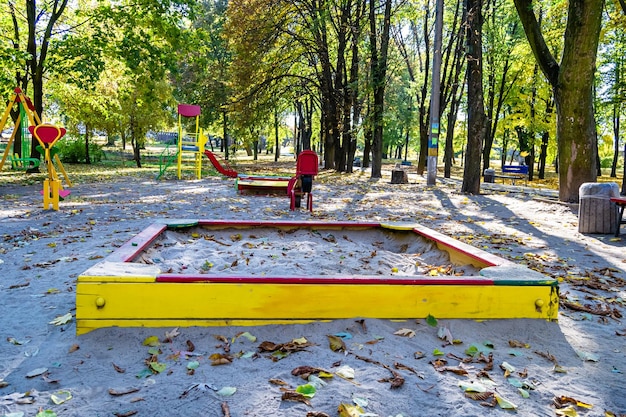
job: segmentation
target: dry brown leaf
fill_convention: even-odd
[[[492,392],[465,392],[466,397],[476,401],[485,401],[490,400],[493,396],[494,398],[494,393]]]
[[[525,343],[515,340],[509,340],[509,346],[513,348],[529,348],[530,346],[529,344]]]
[[[391,384],[390,388],[393,389],[399,388],[403,386],[405,381],[405,379],[398,373],[392,370],[389,371],[391,371],[393,376],[391,378],[387,378],[379,380],[379,382],[390,382]]]
[[[274,385],[283,386],[287,386],[290,385],[286,382],[280,379],[269,379],[269,382]]]
[[[80,349],[79,345],[77,344],[73,344],[70,348],[68,352],[68,353],[72,353]]]
[[[112,365],[116,372],[121,373],[125,373],[125,369],[124,369],[120,367],[114,363],[112,363]]]
[[[321,372],[327,372],[325,370],[308,366],[300,366],[295,368],[290,372],[294,376],[299,376],[304,379],[306,380],[312,374],[318,374]]]
[[[114,416],[119,417],[129,417],[134,415],[138,413],[137,409],[123,413],[116,413],[118,412],[113,413]]]
[[[364,319],[358,319],[360,320],[355,320],[356,323],[360,325],[363,332],[363,333],[367,333],[367,327]]]
[[[215,353],[209,356],[210,361],[211,359],[211,364],[212,366],[225,365],[232,363],[233,358],[232,356],[218,353]]]
[[[284,401],[289,401],[300,402],[305,404],[309,406],[311,406],[311,404],[308,398],[301,394],[297,392],[293,391],[288,391],[283,393],[281,399]]]
[[[140,391],[140,388],[132,387],[128,388],[123,388],[118,390],[114,389],[109,389],[108,391],[110,395],[115,396],[120,396],[129,394],[134,393]]]
[[[400,336],[407,337],[411,338],[415,336],[415,331],[410,329],[404,328],[402,328],[393,333],[395,334],[393,335],[398,335]]]
[[[277,344],[269,341],[263,341],[258,347],[261,351],[272,352],[278,350],[282,345]]]
[[[190,352],[194,352],[195,350],[195,346],[192,341],[188,340],[186,342],[187,347],[187,351]]]

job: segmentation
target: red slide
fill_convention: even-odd
[[[207,156],[215,168],[223,175],[234,178],[238,176],[237,172],[229,166],[227,161],[223,161],[224,166],[220,162],[217,156],[212,152],[208,150],[205,150],[204,154]]]

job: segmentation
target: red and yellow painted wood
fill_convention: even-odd
[[[287,195],[287,190],[291,177],[279,176],[264,176],[242,175],[240,174],[236,180],[236,188],[241,193],[249,192],[252,193],[275,194],[282,194]]]
[[[217,326],[240,325],[289,324],[348,318],[411,319],[432,315],[437,318],[495,319],[522,318],[556,320],[558,312],[558,288],[557,281],[417,224],[382,223],[326,222],[184,220],[152,224],[102,261],[79,276],[77,285],[76,304],[77,334],[83,334],[98,328],[115,326],[126,327]],[[307,228],[318,230],[365,230],[379,228],[419,235],[434,242],[439,249],[449,254],[451,263],[460,265],[471,264],[480,269],[480,276],[421,277],[314,276],[236,276],[200,274],[188,275],[162,273],[157,266],[132,262],[168,228],[183,229],[187,227],[201,227],[214,230],[228,228],[254,229],[259,227],[284,229]]]

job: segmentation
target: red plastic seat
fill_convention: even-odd
[[[313,199],[312,194],[312,184],[314,176],[318,175],[319,165],[319,160],[317,155],[314,151],[308,150],[303,150],[298,156],[296,167],[296,174],[289,182],[287,191],[290,198],[290,210],[294,211],[296,207],[300,207],[301,200],[303,195],[306,195],[307,199],[306,208],[312,212],[312,203]]]

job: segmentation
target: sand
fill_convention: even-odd
[[[26,186],[0,185],[0,294],[2,318],[0,345],[0,416],[55,416],[64,417],[119,416],[329,416],[348,415],[379,416],[497,416],[513,413],[522,416],[556,416],[557,412],[589,416],[626,415],[626,326],[623,321],[626,293],[626,243],[609,235],[582,235],[577,232],[577,206],[558,203],[550,193],[516,187],[484,186],[481,196],[462,195],[459,182],[439,180],[436,187],[427,187],[425,179],[412,174],[408,185],[390,185],[388,176],[379,182],[367,181],[367,174],[344,175],[323,173],[314,181],[314,214],[301,210],[290,212],[286,197],[238,195],[231,179],[173,180],[153,181],[149,175],[121,177],[113,182],[78,183],[58,211],[43,210],[39,185]],[[422,316],[405,322],[357,318],[321,323],[248,327],[104,328],[76,337],[74,320],[76,278],[157,219],[190,219],[214,219],[396,221],[418,222],[447,235],[560,280],[561,305],[558,323],[539,320],[429,320]],[[395,250],[382,257],[381,271],[400,264],[407,274],[415,272],[417,250]],[[316,243],[288,233],[280,240],[292,250],[319,259],[323,251]],[[197,258],[214,259],[220,249],[225,257],[214,264],[232,265],[232,254],[241,254],[241,248],[214,246]],[[334,236],[344,258],[364,258],[341,236]],[[315,385],[315,396],[306,400],[293,394],[297,387],[308,392]],[[228,235],[213,238],[232,245]],[[374,239],[361,250],[370,253]],[[339,337],[346,348],[335,349]],[[280,344],[284,354],[272,353]],[[173,269],[181,266],[172,255]],[[425,265],[440,261],[418,260]],[[487,391],[466,395],[467,390]],[[251,243],[250,235],[240,240]]]

